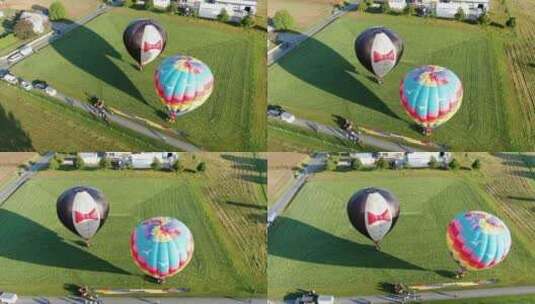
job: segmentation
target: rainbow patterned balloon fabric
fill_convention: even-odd
[[[507,226],[498,218],[488,213],[481,211],[469,211],[469,212],[458,214],[449,224],[447,230],[447,243],[452,256],[459,265],[469,270],[482,270],[491,268],[503,261],[509,252],[511,247],[511,235]]]
[[[180,55],[175,56],[164,59],[154,74],[154,86],[163,104],[167,106],[171,111],[180,112],[188,112],[193,110],[205,103],[212,93],[214,85],[214,78],[212,73],[208,66],[196,58]]]
[[[410,71],[401,82],[400,89],[401,104],[409,116],[420,125],[427,128],[434,128],[448,121],[459,109],[462,103],[463,93],[463,87],[459,78],[451,71],[443,67],[431,65],[427,65]]]
[[[178,220],[170,217],[154,217],[141,222],[132,233],[130,245],[131,254],[137,266],[145,273],[152,277],[159,279],[164,279],[172,276],[183,270],[191,260],[194,249],[194,243],[192,235],[187,226]]]

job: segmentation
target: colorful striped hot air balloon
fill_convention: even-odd
[[[461,269],[459,274],[462,275],[467,270],[482,270],[492,268],[504,260],[509,252],[511,247],[511,235],[507,226],[498,217],[482,211],[469,211],[469,212],[458,214],[449,224],[447,228],[447,244],[454,260],[460,265]]]
[[[136,227],[131,236],[130,247],[132,257],[137,266],[145,273],[161,282],[167,278],[177,274],[185,268],[191,260],[194,249],[194,241],[191,233],[187,226],[178,220],[170,217],[153,217],[142,222]]]
[[[201,106],[210,96],[213,90],[214,82],[214,78],[212,73],[208,66],[199,60],[192,57],[180,55],[166,58],[160,65],[156,71],[154,77],[154,85],[157,93],[160,97],[162,102],[169,108],[170,120],[174,121],[178,113],[185,113],[193,110]]]
[[[451,71],[443,67],[431,65],[428,65],[411,70],[401,82],[400,91],[401,104],[407,113],[413,120],[424,128],[426,135],[430,134],[434,128],[448,121],[459,109],[461,105],[463,96],[463,87],[459,78]]]

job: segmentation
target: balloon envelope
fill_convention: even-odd
[[[366,30],[359,35],[355,41],[355,52],[358,59],[364,67],[379,78],[383,78],[385,76],[397,65],[403,54],[404,48],[402,39],[393,31],[384,27],[373,27]]]
[[[400,91],[401,104],[409,116],[420,125],[427,128],[432,128],[440,125],[449,120],[459,109],[462,103],[463,89],[460,79],[451,71],[443,67],[431,65],[427,65],[415,69],[409,72],[401,82]]]
[[[397,198],[387,190],[375,188],[365,188],[354,194],[350,199],[347,205],[347,211],[349,219],[354,228],[367,237],[376,243],[382,240],[394,227],[398,219],[400,211],[400,204]]]
[[[163,27],[157,21],[146,19],[139,19],[130,23],[123,33],[123,41],[126,48],[129,53],[136,61],[141,66],[146,65],[158,57],[164,50],[166,46],[167,34]]]
[[[61,194],[57,201],[57,213],[58,217],[65,227],[85,240],[91,239],[100,229],[104,224],[108,216],[109,210],[109,204],[102,192],[94,188],[82,186],[78,186],[69,189]]]
[[[447,244],[452,256],[457,262],[461,266],[469,270],[481,270],[491,268],[504,260],[510,250],[511,244],[511,235],[507,226],[498,218],[488,213],[481,211],[469,211],[469,212],[458,214],[449,224],[447,228]]]
[[[145,220],[136,227],[131,236],[130,248],[133,259],[137,266],[144,272],[152,277],[159,279],[164,279],[172,276],[183,270],[188,264],[192,257],[194,249],[194,243],[192,235],[187,226],[178,220],[170,217],[156,217]]]
[[[213,75],[208,66],[196,58],[180,55],[166,58],[160,65],[156,71],[154,77],[154,85],[157,93],[160,97],[162,102],[169,108],[174,111],[187,112],[191,111],[202,105],[209,97],[213,91],[214,79]]]

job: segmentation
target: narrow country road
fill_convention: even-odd
[[[27,170],[24,173],[20,174],[18,178],[5,185],[0,191],[0,206],[2,206],[5,201],[18,189],[27,181],[37,173],[41,169],[46,167],[54,154],[53,152],[49,152],[41,157]]]
[[[224,298],[189,298],[185,297],[181,298],[171,298],[167,297],[165,298],[143,297],[103,297],[99,304],[179,304],[215,304],[213,303],[222,304],[266,304],[268,300],[262,299],[246,299]],[[67,296],[65,297],[20,297],[16,304],[91,304],[82,298],[71,296]],[[98,303],[90,303],[94,304]]]
[[[299,175],[294,181],[294,182],[290,187],[277,201],[268,211],[268,226],[286,209],[288,205],[292,200],[305,183],[308,176],[323,169],[325,165],[326,158],[326,154],[316,154],[309,162],[304,170],[304,173]]]

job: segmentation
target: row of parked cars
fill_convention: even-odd
[[[33,48],[29,45],[25,45],[21,47],[16,51],[9,55],[7,59],[8,63],[12,64],[17,62],[21,60],[25,57],[31,55],[33,52]]]
[[[56,96],[57,92],[54,88],[47,84],[47,82],[42,80],[35,80],[31,83],[21,78],[19,78],[12,74],[7,70],[0,70],[0,78],[10,84],[15,86],[19,86],[25,90],[30,92],[32,89],[36,89],[43,90],[47,94],[51,96]]]

